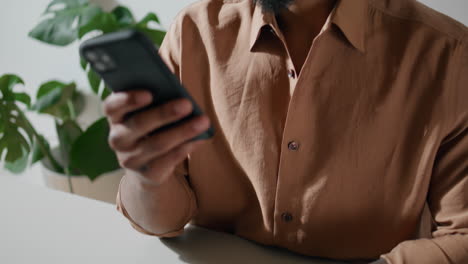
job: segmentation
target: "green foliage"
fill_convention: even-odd
[[[166,32],[164,31],[150,28],[149,23],[153,22],[160,25],[160,23],[159,19],[156,14],[152,13],[149,13],[139,22],[134,26],[134,28],[146,34],[156,45],[160,46],[165,36]]]
[[[99,89],[102,81],[99,76],[94,70],[90,68],[87,74],[88,80],[92,90],[95,94],[99,94]]]
[[[61,120],[73,119],[83,110],[84,102],[82,95],[78,92],[77,92],[75,83],[66,84],[59,81],[50,81],[41,85],[36,96],[36,102],[31,108],[39,113],[48,114]]]
[[[115,16],[111,13],[101,13],[97,15],[86,25],[85,25],[79,29],[79,38],[83,38],[86,34],[95,30],[98,30],[105,34],[106,33],[108,33],[116,31],[122,28],[119,24]]]
[[[61,124],[56,121],[56,129],[59,140],[59,153],[62,160],[62,165],[67,171],[71,172],[77,170],[70,166],[70,155],[72,147],[76,140],[81,136],[83,132],[79,126],[75,121],[71,120],[67,120]]]
[[[85,0],[54,0],[49,6],[45,13],[48,14],[54,13],[54,17],[43,21],[31,31],[30,36],[49,44],[64,46],[69,44],[78,39],[81,40],[90,32],[97,32],[104,34],[130,28],[138,30],[146,34],[152,40],[155,45],[161,45],[166,33],[165,31],[151,28],[150,23],[152,22],[157,25],[161,25],[159,19],[155,13],[149,13],[140,21],[136,21],[131,11],[126,7],[122,6],[118,6],[110,12],[106,12]],[[96,94],[103,100],[111,93],[106,87],[101,88],[101,79],[87,64],[85,60],[81,58],[80,61],[81,68],[86,72],[91,89]],[[50,9],[59,4],[65,5],[63,8],[56,11]],[[74,20],[78,21],[77,26],[72,23]]]
[[[120,25],[123,27],[134,25],[135,21],[134,17],[131,11],[126,7],[122,6],[117,6],[112,12],[112,13],[115,17],[119,25]]]
[[[61,46],[65,46],[75,41],[78,37],[78,32],[80,28],[88,24],[94,17],[102,12],[101,8],[93,4],[89,4],[87,0],[53,0],[49,5],[44,13],[46,17],[53,16],[50,18],[46,18],[35,27],[29,34],[29,36],[41,41],[51,44]]]
[[[0,89],[1,95],[2,100],[6,102],[13,102],[17,101],[17,95],[23,93],[17,93],[13,91],[16,85],[20,84],[24,85],[24,81],[18,76],[16,75],[9,74],[2,76],[0,79]],[[30,103],[30,98],[26,94],[27,98],[26,101]],[[24,103],[23,99],[18,101]],[[31,104],[27,103],[27,107]]]
[[[110,88],[109,88],[106,86],[105,85],[101,94],[101,99],[104,100],[111,94],[111,92]]]
[[[45,17],[34,29],[30,31],[29,36],[46,43],[59,46],[67,46],[76,40],[81,39],[88,33],[94,31],[99,31],[102,33],[109,33],[124,29],[133,28],[141,31],[145,33],[152,39],[155,44],[160,45],[165,35],[164,31],[150,28],[149,23],[153,22],[160,25],[160,21],[156,14],[152,13],[148,13],[141,21],[137,22],[132,13],[127,7],[119,6],[114,9],[110,12],[106,12],[96,5],[91,3],[87,0],[53,0],[49,5],[43,15]]]
[[[40,145],[45,146],[45,148],[50,150],[50,146],[46,139],[41,135],[39,137],[35,137],[34,140],[32,147],[31,160],[31,164],[33,164],[45,158],[47,158],[42,151]]]
[[[30,104],[30,99],[28,95],[24,93],[18,93],[14,91],[17,85],[24,84],[23,80],[19,76],[9,74],[1,77],[0,80],[0,160],[5,163],[5,168],[15,173],[22,172],[26,168],[33,139],[33,134],[28,122],[24,117],[21,109],[16,105],[19,103],[29,106]]]
[[[109,128],[97,130],[97,134],[88,131],[83,140],[79,138],[84,134],[75,120],[75,110],[71,110],[76,92],[74,83],[67,84],[59,81],[50,81],[42,84],[38,90],[35,104],[29,109],[50,115],[55,119],[56,129],[59,141],[59,154],[61,158],[61,165],[56,161],[52,155],[47,141],[43,136],[38,134],[17,104],[20,103],[30,107],[30,100],[27,94],[14,91],[15,85],[24,84],[20,77],[13,75],[6,75],[0,78],[0,89],[1,93],[0,102],[0,143],[0,156],[5,164],[5,168],[15,173],[21,173],[28,165],[28,161],[32,164],[42,159],[47,159],[48,163],[52,165],[52,169],[60,173],[77,174],[81,172],[80,168],[71,166],[70,162],[72,150],[78,139],[86,145],[90,138],[102,138],[102,133],[108,133]],[[101,144],[94,144],[99,149],[96,153],[108,156],[103,158],[104,166],[97,165],[96,171],[104,171],[109,168],[109,160],[115,159],[115,153],[108,153],[110,148]],[[98,177],[90,173],[89,177]],[[88,156],[81,158],[86,161]],[[97,156],[98,160],[103,157]]]
[[[28,164],[29,156],[27,152],[24,152],[22,156],[18,159],[12,162],[6,162],[5,165],[5,169],[6,169],[13,173],[21,173],[27,168]]]
[[[109,146],[107,142],[109,131],[109,125],[106,118],[101,118],[89,127],[74,143],[71,150],[71,166],[77,168],[92,180],[96,179],[99,175],[119,168],[119,164],[115,154]]]
[[[116,156],[108,144],[109,125],[105,118],[101,118],[83,132],[76,122],[76,118],[84,107],[84,100],[82,94],[77,91],[75,83],[66,83],[55,80],[43,83],[39,88],[33,104],[29,95],[23,92],[14,91],[16,86],[24,84],[20,77],[11,74],[0,77],[0,162],[4,163],[6,168],[15,173],[20,173],[29,165],[41,160],[51,165],[51,169],[59,173],[87,175],[91,180],[96,179],[99,175],[120,168]],[[66,46],[78,40],[82,40],[91,32],[102,34],[113,32],[125,29],[135,29],[144,33],[157,45],[161,44],[166,32],[156,28],[152,28],[151,23],[161,27],[159,19],[155,13],[148,13],[142,20],[137,21],[130,10],[123,6],[118,6],[110,12],[106,12],[96,5],[91,3],[87,0],[51,0],[44,13],[41,22],[29,32],[29,36],[37,40],[56,46]],[[23,110],[35,111],[40,114],[46,114],[54,119],[59,142],[60,164],[55,158],[46,139],[36,131],[24,114]],[[108,96],[111,92],[101,79],[91,68],[82,57],[80,63],[81,68],[86,72],[91,90],[103,100]]]
[[[98,14],[89,21],[89,23],[81,27],[78,32],[78,38],[81,39],[91,32],[95,32],[97,31],[104,34],[130,28],[138,30],[144,33],[152,40],[154,44],[160,46],[165,36],[166,32],[161,30],[150,28],[150,22],[160,25],[160,21],[156,14],[152,13],[148,13],[141,21],[137,22],[136,21],[131,11],[127,8],[122,6],[118,6],[110,12],[102,12]],[[101,79],[82,58],[80,62],[82,69],[87,72],[88,81],[93,92],[98,95],[101,99],[105,99],[111,92],[105,87],[101,89]]]
[[[69,175],[86,175],[92,180],[96,179],[99,175],[120,168],[115,154],[106,142],[109,132],[109,125],[106,118],[101,118],[83,132],[75,120],[74,110],[69,110],[76,92],[74,83],[65,83],[58,81],[50,81],[41,85],[36,95],[36,101],[29,110],[53,116],[59,141],[59,149],[60,163],[52,156],[48,142],[43,136],[37,133],[24,114],[22,109],[17,104],[24,104],[26,109],[31,105],[29,95],[14,91],[14,87],[24,83],[21,78],[15,75],[4,75],[0,79],[0,161],[4,162],[5,168],[14,173],[21,173],[28,165],[47,158],[47,163],[52,165],[52,169],[60,173],[65,173]]]
[[[23,80],[16,75],[7,74],[0,78],[0,161],[4,162],[5,168],[14,173],[21,173],[27,166],[31,155],[31,163],[35,163],[38,159],[47,158],[50,162],[56,171],[61,172],[61,167],[51,156],[49,146],[44,137],[38,134],[24,114],[23,109],[18,106],[22,104],[26,107],[30,107],[31,98],[25,93],[19,93],[14,91],[15,87],[20,84],[24,84]]]

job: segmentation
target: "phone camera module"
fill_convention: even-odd
[[[85,56],[88,60],[93,62],[97,60],[98,60],[98,54],[96,52],[92,51],[87,51],[85,54]]]
[[[108,69],[105,63],[98,62],[94,64],[95,69],[100,72],[104,72],[108,70]]]
[[[101,59],[103,62],[109,64],[107,63],[112,63],[112,60],[109,55],[105,54],[102,54],[101,57]]]

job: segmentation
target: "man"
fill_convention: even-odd
[[[114,94],[106,101],[105,110],[112,125],[109,140],[127,174],[122,180],[117,200],[118,208],[139,232],[160,237],[179,236],[187,223],[231,233],[262,244],[279,246],[302,254],[342,260],[387,263],[468,264],[468,31],[465,26],[413,0],[202,0],[183,10],[171,27],[159,52],[207,115],[168,131],[148,137],[148,132],[186,116],[192,109],[186,100],[177,100],[124,121],[124,114],[148,104],[152,98],[144,91]],[[211,124],[217,133],[211,140],[183,143],[207,129]]]

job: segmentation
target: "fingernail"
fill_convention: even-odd
[[[179,102],[174,106],[174,110],[176,114],[182,114],[187,113],[190,109],[190,105],[185,101],[181,101],[183,102]]]
[[[201,130],[205,129],[207,125],[207,121],[204,119],[200,120],[198,120],[193,126],[194,129],[198,131]]]
[[[137,101],[141,104],[145,104],[150,102],[151,101],[151,97],[150,94],[146,93],[142,93],[137,95]]]

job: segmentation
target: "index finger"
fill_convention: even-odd
[[[103,110],[106,116],[107,116],[111,123],[115,123],[122,122],[125,115],[130,112],[134,111],[143,107],[149,104],[152,100],[152,96],[150,92],[143,90],[133,90],[131,91],[127,91],[117,92],[113,93],[106,98],[103,105]]]

